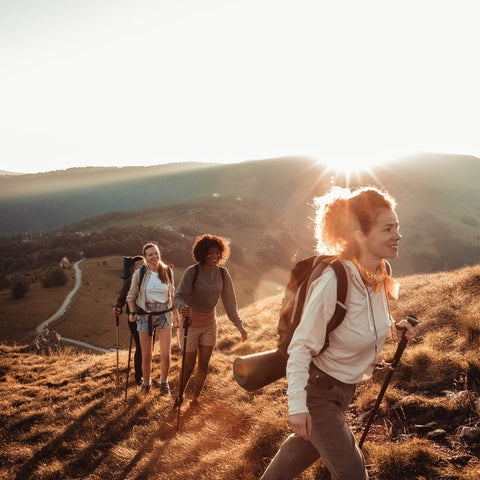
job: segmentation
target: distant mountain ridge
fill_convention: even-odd
[[[352,174],[348,180],[309,158],[299,157],[278,158],[224,165],[195,163],[162,165],[155,167],[97,168],[80,168],[34,175],[0,177],[0,236],[10,236],[27,232],[34,234],[54,231],[64,226],[112,212],[138,212],[139,224],[146,208],[178,205],[179,212],[185,209],[182,205],[201,202],[213,196],[252,199],[268,208],[274,208],[279,219],[289,223],[291,231],[305,228],[307,218],[313,214],[310,204],[314,196],[324,193],[332,184],[345,185],[373,184],[388,190],[398,201],[398,211],[409,265],[403,273],[411,273],[455,268],[480,262],[480,193],[477,184],[480,173],[480,161],[477,157],[431,154],[412,157],[356,174]]]
[[[0,176],[4,176],[19,175],[25,175],[19,172],[15,172],[0,170]]]
[[[285,189],[288,185],[295,192],[302,191],[301,184],[306,188],[311,188],[311,161],[304,159],[279,159],[228,165],[194,164],[172,164],[155,167],[99,168],[80,168],[42,174],[0,178],[0,199],[2,206],[0,213],[0,237],[26,232],[39,233],[55,230],[65,225],[100,214],[115,211],[133,211],[150,207],[187,202],[215,194],[254,197],[273,204],[278,199],[285,203],[289,195],[285,195]],[[314,176],[319,175],[317,166]]]

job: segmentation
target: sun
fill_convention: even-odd
[[[340,185],[348,187],[353,183],[376,180],[376,177],[373,170],[374,167],[384,165],[387,161],[378,157],[354,155],[355,156],[338,156],[327,158],[324,155],[321,159],[317,159],[317,163],[324,166],[326,175],[330,176],[330,181],[332,185]]]
[[[322,159],[318,161],[319,164],[323,164],[327,169],[333,171],[338,174],[349,174],[358,173],[362,171],[369,171],[372,167],[380,165],[384,162],[378,159],[366,158],[355,157],[355,158],[338,157],[331,159]]]

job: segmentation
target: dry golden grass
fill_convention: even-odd
[[[176,416],[172,408],[173,401],[159,396],[156,389],[148,396],[141,395],[136,386],[130,385],[127,402],[123,400],[127,350],[120,350],[120,391],[116,385],[116,353],[95,354],[80,352],[68,347],[58,356],[42,356],[23,353],[21,346],[0,345],[0,478],[9,480],[142,479],[182,480],[195,478],[252,480],[258,478],[289,431],[286,422],[285,380],[280,380],[257,392],[249,393],[240,388],[233,379],[232,362],[238,355],[274,348],[276,321],[281,295],[274,295],[243,307],[241,313],[249,332],[249,341],[240,344],[238,332],[224,316],[219,319],[219,342],[213,356],[200,411],[188,407],[189,388],[182,410],[180,432],[176,434]],[[471,480],[480,478],[478,451],[470,450],[454,436],[457,423],[474,425],[480,421],[473,405],[474,397],[466,397],[460,403],[445,395],[444,390],[480,392],[478,344],[471,332],[476,328],[475,310],[480,302],[477,286],[480,267],[471,267],[455,272],[402,278],[403,296],[392,306],[396,319],[408,313],[416,313],[422,323],[422,333],[418,341],[407,347],[364,446],[372,480],[405,480],[432,479]],[[102,292],[85,307],[79,303],[66,313],[77,328],[68,327],[67,317],[58,323],[69,335],[105,329],[103,346],[113,346],[114,323],[108,304],[105,313],[100,312],[110,300],[108,289],[102,290],[100,281],[84,294],[94,297],[97,290]],[[360,386],[354,403],[347,413],[355,434],[360,435],[386,372],[377,370],[372,381]],[[447,423],[446,442],[427,441],[416,430],[415,424],[426,424],[429,420]],[[120,273],[120,263],[106,258],[104,263],[83,263],[87,287],[90,272],[105,272],[104,284],[108,278],[117,279]],[[175,340],[172,349],[171,387],[175,392],[180,366],[180,353]],[[329,478],[319,461],[299,478],[305,480]],[[396,346],[389,342],[385,350],[384,359],[392,356]],[[122,347],[129,338],[122,324]],[[154,361],[154,379],[159,372],[157,356]],[[85,319],[73,316],[74,311],[85,314]],[[90,308],[95,312],[86,318]]]

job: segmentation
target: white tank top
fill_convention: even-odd
[[[149,276],[146,288],[146,301],[150,303],[155,302],[163,303],[167,303],[168,299],[168,284],[162,282],[159,278],[157,273],[153,273]]]

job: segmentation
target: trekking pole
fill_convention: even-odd
[[[116,318],[116,380],[117,392],[119,389],[119,316],[117,313]]]
[[[179,382],[178,395],[175,404],[178,409],[177,414],[177,433],[179,432],[180,422],[180,418],[181,404],[183,400],[183,395],[185,386],[184,383],[184,374],[185,360],[187,341],[188,329],[191,322],[190,317],[186,317],[183,324],[184,332],[184,336],[182,356],[182,360],[180,376]]]
[[[128,383],[129,379],[130,367],[131,358],[132,344],[133,334],[131,334],[130,337],[129,349],[128,358],[127,369],[126,376],[125,395],[125,402],[127,401]]]
[[[362,448],[364,442],[369,430],[378,410],[389,383],[404,351],[408,341],[403,332],[401,339],[399,343],[393,359],[391,363],[388,368],[388,372],[378,396],[375,404],[372,410],[368,421],[361,438],[359,442],[359,447]],[[420,321],[415,317],[410,315],[407,316],[407,320],[412,326],[416,326]]]

